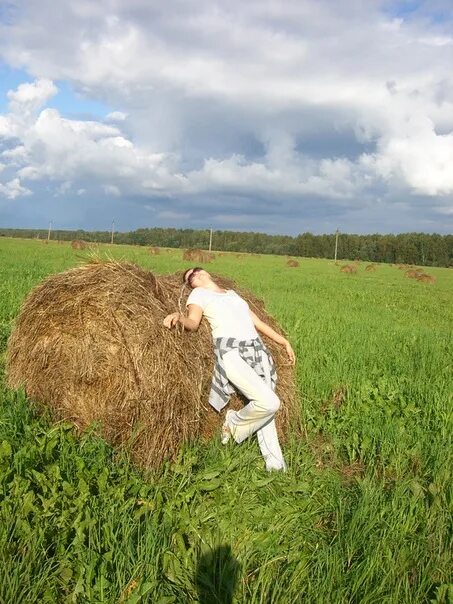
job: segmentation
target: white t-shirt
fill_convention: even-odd
[[[212,334],[213,338],[226,337],[232,337],[239,340],[246,340],[258,337],[249,309],[248,303],[233,290],[228,290],[224,293],[220,293],[199,287],[196,287],[190,294],[185,305],[195,304],[202,308],[204,316],[208,319],[212,330]]]

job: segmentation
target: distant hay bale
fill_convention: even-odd
[[[71,243],[71,245],[72,249],[79,250],[83,250],[87,248],[88,246],[87,242],[86,242],[83,240],[73,240]]]
[[[187,260],[187,261],[203,263],[203,264],[208,263],[215,259],[215,255],[209,252],[198,249],[188,249],[183,252],[183,260]]]
[[[417,281],[428,283],[432,284],[436,282],[436,278],[433,276],[426,273],[421,273],[416,277]]]
[[[365,271],[368,272],[373,272],[377,270],[377,268],[374,264],[370,264],[366,266]]]
[[[297,267],[299,266],[299,262],[293,259],[289,259],[286,264],[289,267]]]
[[[406,277],[411,278],[418,279],[421,275],[425,274],[424,273],[423,269],[409,269],[411,270],[406,270],[405,275]]]
[[[415,270],[406,270],[405,272],[405,276],[408,278],[415,278],[419,275],[418,274]]]
[[[357,267],[354,265],[349,264],[341,267],[340,272],[348,274],[353,274],[357,273]]]
[[[151,255],[159,255],[160,253],[160,249],[159,247],[151,246],[152,247],[148,247],[148,253]]]
[[[213,354],[211,333],[205,318],[196,334],[177,329],[171,331],[163,326],[163,317],[177,309],[181,294],[181,274],[158,277],[132,264],[96,261],[49,277],[30,292],[22,307],[8,345],[6,364],[8,385],[14,388],[24,386],[28,396],[42,408],[49,408],[54,418],[69,420],[81,431],[94,422],[103,436],[113,445],[130,447],[134,460],[143,467],[156,467],[165,459],[173,459],[183,443],[199,438],[205,439],[219,433],[222,420],[207,402],[213,370]],[[290,422],[297,411],[294,370],[288,362],[284,348],[264,338],[275,360],[279,378],[277,391],[283,403],[277,417],[277,425],[282,438],[287,434]],[[215,277],[221,286],[238,291],[248,302],[255,313],[280,333],[279,325],[265,310],[262,302],[251,294],[240,289],[231,280]],[[229,404],[236,409],[243,405],[236,395]],[[185,289],[181,307],[189,291]]]

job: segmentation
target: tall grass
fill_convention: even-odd
[[[446,269],[429,269],[439,279],[434,286],[407,280],[396,268],[380,265],[377,272],[343,275],[330,261],[303,259],[299,268],[286,269],[283,257],[218,258],[209,269],[232,276],[258,293],[287,331],[297,353],[302,439],[294,439],[284,447],[290,471],[285,474],[266,474],[255,441],[222,447],[216,441],[206,445],[194,444],[182,451],[176,463],[166,464],[158,474],[142,475],[129,463],[126,452],[117,452],[89,433],[79,438],[66,423],[52,426],[46,417],[38,417],[21,392],[9,392],[4,383],[4,353],[12,322],[27,291],[48,274],[71,267],[87,254],[59,244],[1,239],[0,248],[0,603],[65,602],[151,603],[230,602],[271,603],[315,602],[408,603],[452,601],[452,391],[452,315],[453,271]],[[102,253],[131,260],[160,273],[184,268],[179,251],[152,257],[139,247],[104,247]]]

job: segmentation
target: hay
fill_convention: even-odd
[[[341,267],[340,272],[348,274],[353,274],[357,273],[357,267],[354,265],[345,265]]]
[[[366,266],[365,271],[368,272],[373,272],[377,270],[377,268],[374,264],[370,264]]]
[[[426,273],[420,273],[416,278],[416,280],[421,282],[428,283],[432,284],[436,282],[436,278],[433,276]]]
[[[299,266],[299,262],[293,259],[289,259],[286,264],[289,267],[297,267]]]
[[[407,278],[411,278],[418,279],[421,275],[425,274],[423,272],[423,269],[409,269],[411,270],[406,270],[405,275]]]
[[[79,250],[87,249],[88,245],[84,240],[73,240],[71,243],[71,245],[72,249]]]
[[[215,259],[215,255],[209,252],[204,251],[199,249],[188,249],[183,252],[183,260],[194,262],[203,263],[203,264],[208,263]]]
[[[222,420],[207,402],[213,367],[213,352],[209,325],[204,319],[197,333],[166,329],[162,323],[165,316],[177,309],[181,291],[181,274],[158,277],[132,264],[94,261],[48,278],[30,292],[22,307],[8,345],[7,358],[7,381],[12,388],[24,386],[28,396],[41,407],[49,407],[55,420],[66,419],[82,430],[96,422],[102,435],[115,446],[128,445],[135,461],[143,467],[156,467],[165,459],[174,458],[182,443],[218,434]],[[278,432],[284,438],[296,409],[294,369],[289,365],[284,348],[264,338],[276,362],[279,379],[278,393],[283,403],[277,417]],[[257,315],[281,333],[274,319],[266,313],[262,302],[236,286],[232,281],[214,276],[221,286],[234,289],[243,295]],[[232,397],[231,406],[238,409],[243,403],[239,398]],[[183,304],[188,294],[185,289]]]
[[[151,246],[152,247],[148,247],[148,253],[151,255],[159,255],[160,253],[160,249],[159,247]]]

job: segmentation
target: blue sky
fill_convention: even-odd
[[[152,6],[144,0],[128,5],[108,0],[96,2],[66,0],[57,10],[50,0],[11,1],[0,12],[0,226],[44,227],[52,220],[56,228],[109,228],[113,216],[120,230],[151,226],[164,226],[263,231],[273,233],[332,232],[338,227],[344,232],[451,232],[453,224],[453,11],[448,2],[344,2],[340,6],[331,0],[290,0],[277,4],[223,2]]]

